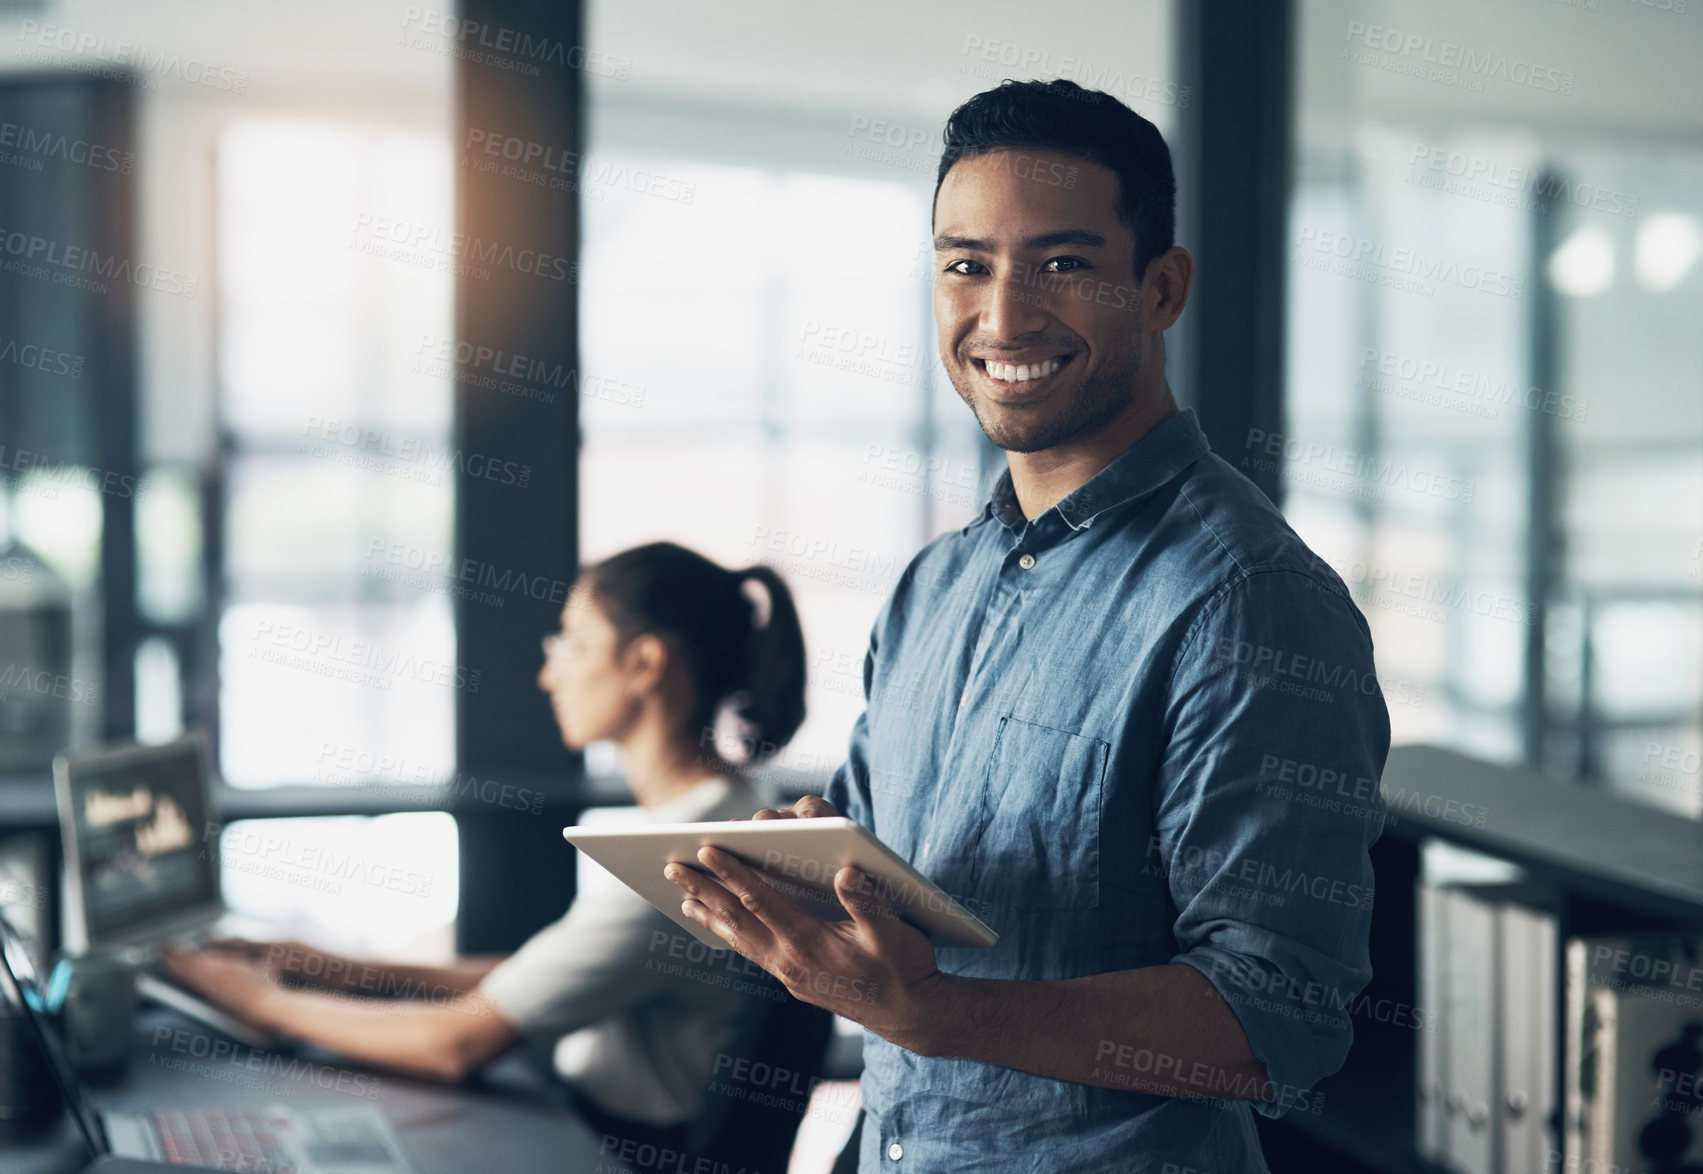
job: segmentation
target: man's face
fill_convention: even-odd
[[[1034,453],[1098,431],[1131,402],[1149,344],[1134,261],[1135,233],[1116,218],[1118,183],[1113,171],[1078,157],[1050,153],[1004,150],[957,161],[942,182],[936,199],[934,307],[942,359],[951,380],[992,443],[1010,452]]]

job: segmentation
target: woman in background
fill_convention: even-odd
[[[441,967],[346,959],[292,943],[246,943],[166,957],[169,972],[263,1030],[324,1047],[361,1063],[456,1082],[529,1036],[555,1037],[554,1065],[594,1127],[625,1137],[674,1142],[701,1109],[715,1054],[735,1048],[760,1001],[745,993],[765,978],[753,965],[747,982],[728,982],[726,954],[693,965],[707,953],[678,926],[608,874],[596,869],[565,915],[507,957],[469,957]],[[641,818],[659,823],[746,818],[765,804],[741,769],[783,747],[804,720],[805,652],[797,613],[785,583],[767,566],[733,572],[673,543],[656,543],[624,551],[582,573],[563,608],[560,631],[547,637],[538,684],[549,696],[565,745],[577,750],[602,740],[619,745]],[[350,997],[372,992],[427,992],[425,1002]],[[286,987],[278,979],[314,983],[336,994]],[[746,754],[729,752],[730,723]]]

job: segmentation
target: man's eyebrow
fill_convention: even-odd
[[[1026,249],[1042,249],[1066,245],[1075,245],[1083,247],[1105,247],[1106,239],[1099,234],[1083,229],[1062,229],[1023,238],[1019,244]],[[991,252],[994,247],[990,241],[947,233],[935,236],[934,245],[936,251],[965,250]]]

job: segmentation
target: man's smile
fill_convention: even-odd
[[[970,363],[987,383],[1002,392],[1021,391],[1026,394],[1046,389],[1076,356],[1072,353],[1055,354],[1019,353],[1007,356],[971,357]]]

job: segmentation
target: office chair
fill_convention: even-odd
[[[706,1097],[706,1109],[688,1130],[687,1153],[708,1156],[730,1169],[784,1172],[807,1104],[810,1081],[819,1072],[832,1033],[832,1014],[796,999],[775,986],[784,998],[770,1001],[756,1015],[741,1055],[751,1061],[751,1070],[759,1082],[772,1073],[785,1073],[789,1076],[770,1084],[756,1083],[745,1086],[750,1098],[728,1093],[728,1086],[740,1087],[724,1073],[716,1074],[715,1087]]]

